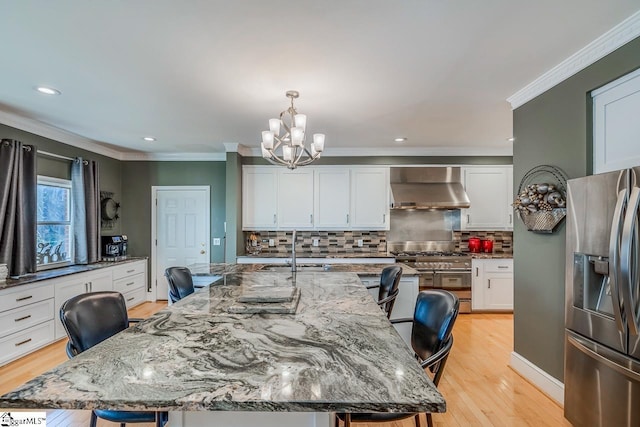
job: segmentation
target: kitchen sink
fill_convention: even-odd
[[[303,265],[301,266],[297,266],[297,272],[322,272],[331,271],[331,265]],[[262,269],[262,271],[277,272],[291,272],[291,266],[269,266],[271,267],[266,267]]]

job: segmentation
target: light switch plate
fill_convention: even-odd
[[[270,246],[268,247],[274,247],[275,245],[275,240],[273,239],[269,239],[268,245]]]
[[[319,245],[319,239],[315,238],[313,240],[313,245],[314,247],[318,247]]]
[[[213,245],[215,246],[219,246],[221,243],[221,239],[219,238],[214,238],[213,241]]]
[[[357,242],[357,246],[359,247],[363,247],[363,239],[358,239]]]

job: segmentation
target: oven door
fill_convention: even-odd
[[[430,289],[432,289],[435,287],[434,278],[434,271],[429,269],[423,269],[415,268],[419,273],[419,291]]]
[[[435,271],[434,278],[435,287],[449,291],[456,295],[459,299],[460,304],[459,309],[459,313],[471,313],[471,301],[472,297],[471,286],[471,270],[440,270],[442,271]]]
[[[434,277],[434,287],[449,290],[471,290],[471,271],[467,270],[440,270],[435,272]]]

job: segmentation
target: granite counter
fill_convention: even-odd
[[[273,268],[279,271],[286,272],[291,267],[283,265],[261,264],[236,264],[214,263],[209,264],[203,263],[201,264],[194,264],[187,266],[194,276],[211,276],[244,272],[263,271],[268,271]],[[308,267],[321,268],[326,272],[355,273],[360,276],[380,276],[384,268],[393,264],[324,264],[320,262],[317,264],[298,264],[299,271],[304,272]],[[404,264],[398,263],[403,269],[403,276],[407,277],[412,276],[416,276],[420,273],[413,268]]]
[[[90,264],[82,265],[74,265],[53,269],[40,271],[36,273],[28,274],[16,279],[7,278],[6,282],[0,282],[0,290],[22,285],[33,283],[40,281],[61,277],[74,274],[88,272],[114,266],[136,261],[147,260],[147,257],[129,257],[115,262],[109,261],[102,261]]]
[[[441,412],[445,411],[445,401],[354,273],[297,273],[294,283],[291,274],[256,272],[224,275],[224,279],[198,291],[131,328],[101,343],[0,398],[0,408],[44,409],[49,408],[76,409],[106,408],[128,410],[311,412],[366,412],[370,411]],[[247,288],[256,286],[295,286],[301,290],[296,314],[237,314],[229,310]]]

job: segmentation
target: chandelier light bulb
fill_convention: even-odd
[[[281,122],[280,119],[273,118],[275,119],[269,119],[269,128],[271,132],[275,135],[279,135],[280,131],[280,126]]]
[[[313,146],[312,146],[316,152],[320,153],[324,150],[324,146],[325,136],[324,134],[319,134],[319,133],[313,135]]]
[[[304,114],[296,114],[294,117],[294,121],[295,127],[297,127],[301,128],[303,132],[307,129],[306,128],[307,116]]]
[[[262,157],[266,159],[272,158],[271,157],[271,153],[265,148],[264,143],[261,143],[261,147]]]
[[[292,147],[285,145],[283,147],[283,159],[286,161],[292,161]]]
[[[274,141],[274,133],[270,131],[263,131],[262,134],[262,143],[264,147],[264,148],[269,150],[273,149]]]
[[[297,147],[303,145],[304,133],[304,131],[302,127],[296,127],[298,126],[291,128],[291,141],[292,145]]]

